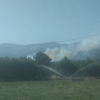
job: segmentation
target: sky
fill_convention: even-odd
[[[62,43],[69,43],[69,41],[66,41],[64,40],[69,40],[71,39],[83,37],[92,35],[100,33],[100,0],[0,0],[0,44],[3,43],[7,43],[26,44],[35,44],[48,42],[52,42],[65,41]],[[82,41],[84,39],[80,39],[80,40],[71,41],[74,42]],[[88,39],[92,39],[92,37],[90,38],[86,38]]]

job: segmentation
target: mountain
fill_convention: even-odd
[[[60,48],[61,47],[67,46],[67,44],[61,44],[53,42],[51,42],[49,43],[35,44],[23,45],[8,43],[6,43],[0,44],[0,57],[6,57],[4,56],[13,57],[21,57],[22,56],[27,57],[27,55],[32,54],[37,52],[41,52],[39,51],[44,52],[47,48],[51,48],[51,49],[56,47]]]
[[[88,51],[80,49],[79,51],[78,48],[82,48],[82,46],[78,46],[82,43],[63,44],[61,44],[54,42],[50,42],[48,43],[36,44],[22,45],[18,44],[6,43],[0,44],[0,57],[5,57],[5,56],[13,58],[11,57],[27,57],[28,55],[32,55],[37,52],[45,52],[47,48],[54,49],[54,48],[58,48],[59,50],[60,55],[67,56],[70,60],[70,58],[73,60],[83,60],[87,58],[96,59],[100,59],[100,47],[96,48],[89,49]],[[61,48],[64,48],[63,52],[65,52],[63,53],[61,51],[60,53]],[[53,55],[56,54],[58,53],[53,53]],[[65,53],[65,55],[64,54]]]

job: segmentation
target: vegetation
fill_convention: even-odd
[[[22,57],[20,58],[10,58],[6,57],[0,58],[0,81],[27,81],[40,80],[44,80],[51,79],[49,78],[53,76],[53,75],[57,75],[56,76],[58,75],[49,70],[45,68],[39,66],[40,64],[48,66],[56,70],[65,76],[69,76],[71,75],[82,68],[83,68],[85,69],[77,73],[80,77],[81,74],[87,76],[96,77],[100,77],[100,63],[97,63],[89,66],[86,65],[92,64],[90,63],[98,62],[97,60],[93,60],[89,59],[81,61],[72,61],[70,60],[66,57],[64,57],[61,61],[57,62],[53,63],[55,62],[50,62],[51,60],[47,55],[41,52],[38,52],[36,55],[35,60],[33,60],[29,58]],[[86,67],[84,66],[88,66],[87,67]]]
[[[90,81],[85,79],[84,81],[77,82],[73,82],[70,80],[52,80],[50,82],[50,79],[53,79],[53,76],[60,76],[47,69],[40,66],[38,65],[44,65],[52,68],[56,70],[62,74],[66,76],[71,76],[74,72],[76,76],[80,76],[84,74],[84,76],[99,77],[100,77],[100,64],[98,60],[94,60],[88,59],[81,61],[72,61],[65,57],[60,61],[58,62],[51,62],[51,60],[48,56],[43,53],[40,52],[36,54],[35,60],[31,60],[33,59],[23,57],[19,58],[12,58],[4,57],[0,58],[0,100],[44,100],[88,100],[99,100],[100,98],[99,93],[100,95],[100,84],[99,86],[100,81],[99,79],[91,80]],[[80,69],[84,68],[81,71]],[[78,72],[79,69],[80,71]]]
[[[50,63],[51,59],[45,54],[41,52],[38,52],[36,55],[35,60],[40,64],[46,65],[50,65]]]
[[[100,80],[90,80],[79,82],[66,81],[62,80],[63,81],[40,81],[24,82],[1,82],[0,85],[0,100],[99,100],[100,98]]]

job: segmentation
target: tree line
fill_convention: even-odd
[[[79,75],[79,76],[84,74],[85,76],[100,77],[100,64],[98,60],[93,60],[89,59],[77,61],[72,61],[66,57],[64,57],[61,61],[57,62],[51,62],[51,59],[45,54],[41,52],[38,52],[36,55],[35,60],[28,58],[23,57],[17,58],[1,57],[0,60],[0,81],[27,81],[40,80],[44,80],[48,79],[54,75],[58,76],[57,74],[47,69],[40,66],[38,65],[45,65],[53,69],[54,69],[65,76],[69,76],[81,69],[83,68],[84,69],[80,71],[76,74],[74,75]]]

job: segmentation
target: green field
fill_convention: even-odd
[[[0,100],[100,100],[100,80],[87,80],[80,82],[75,82],[64,80],[61,80],[57,81],[40,81],[24,82],[1,82],[0,85]]]

